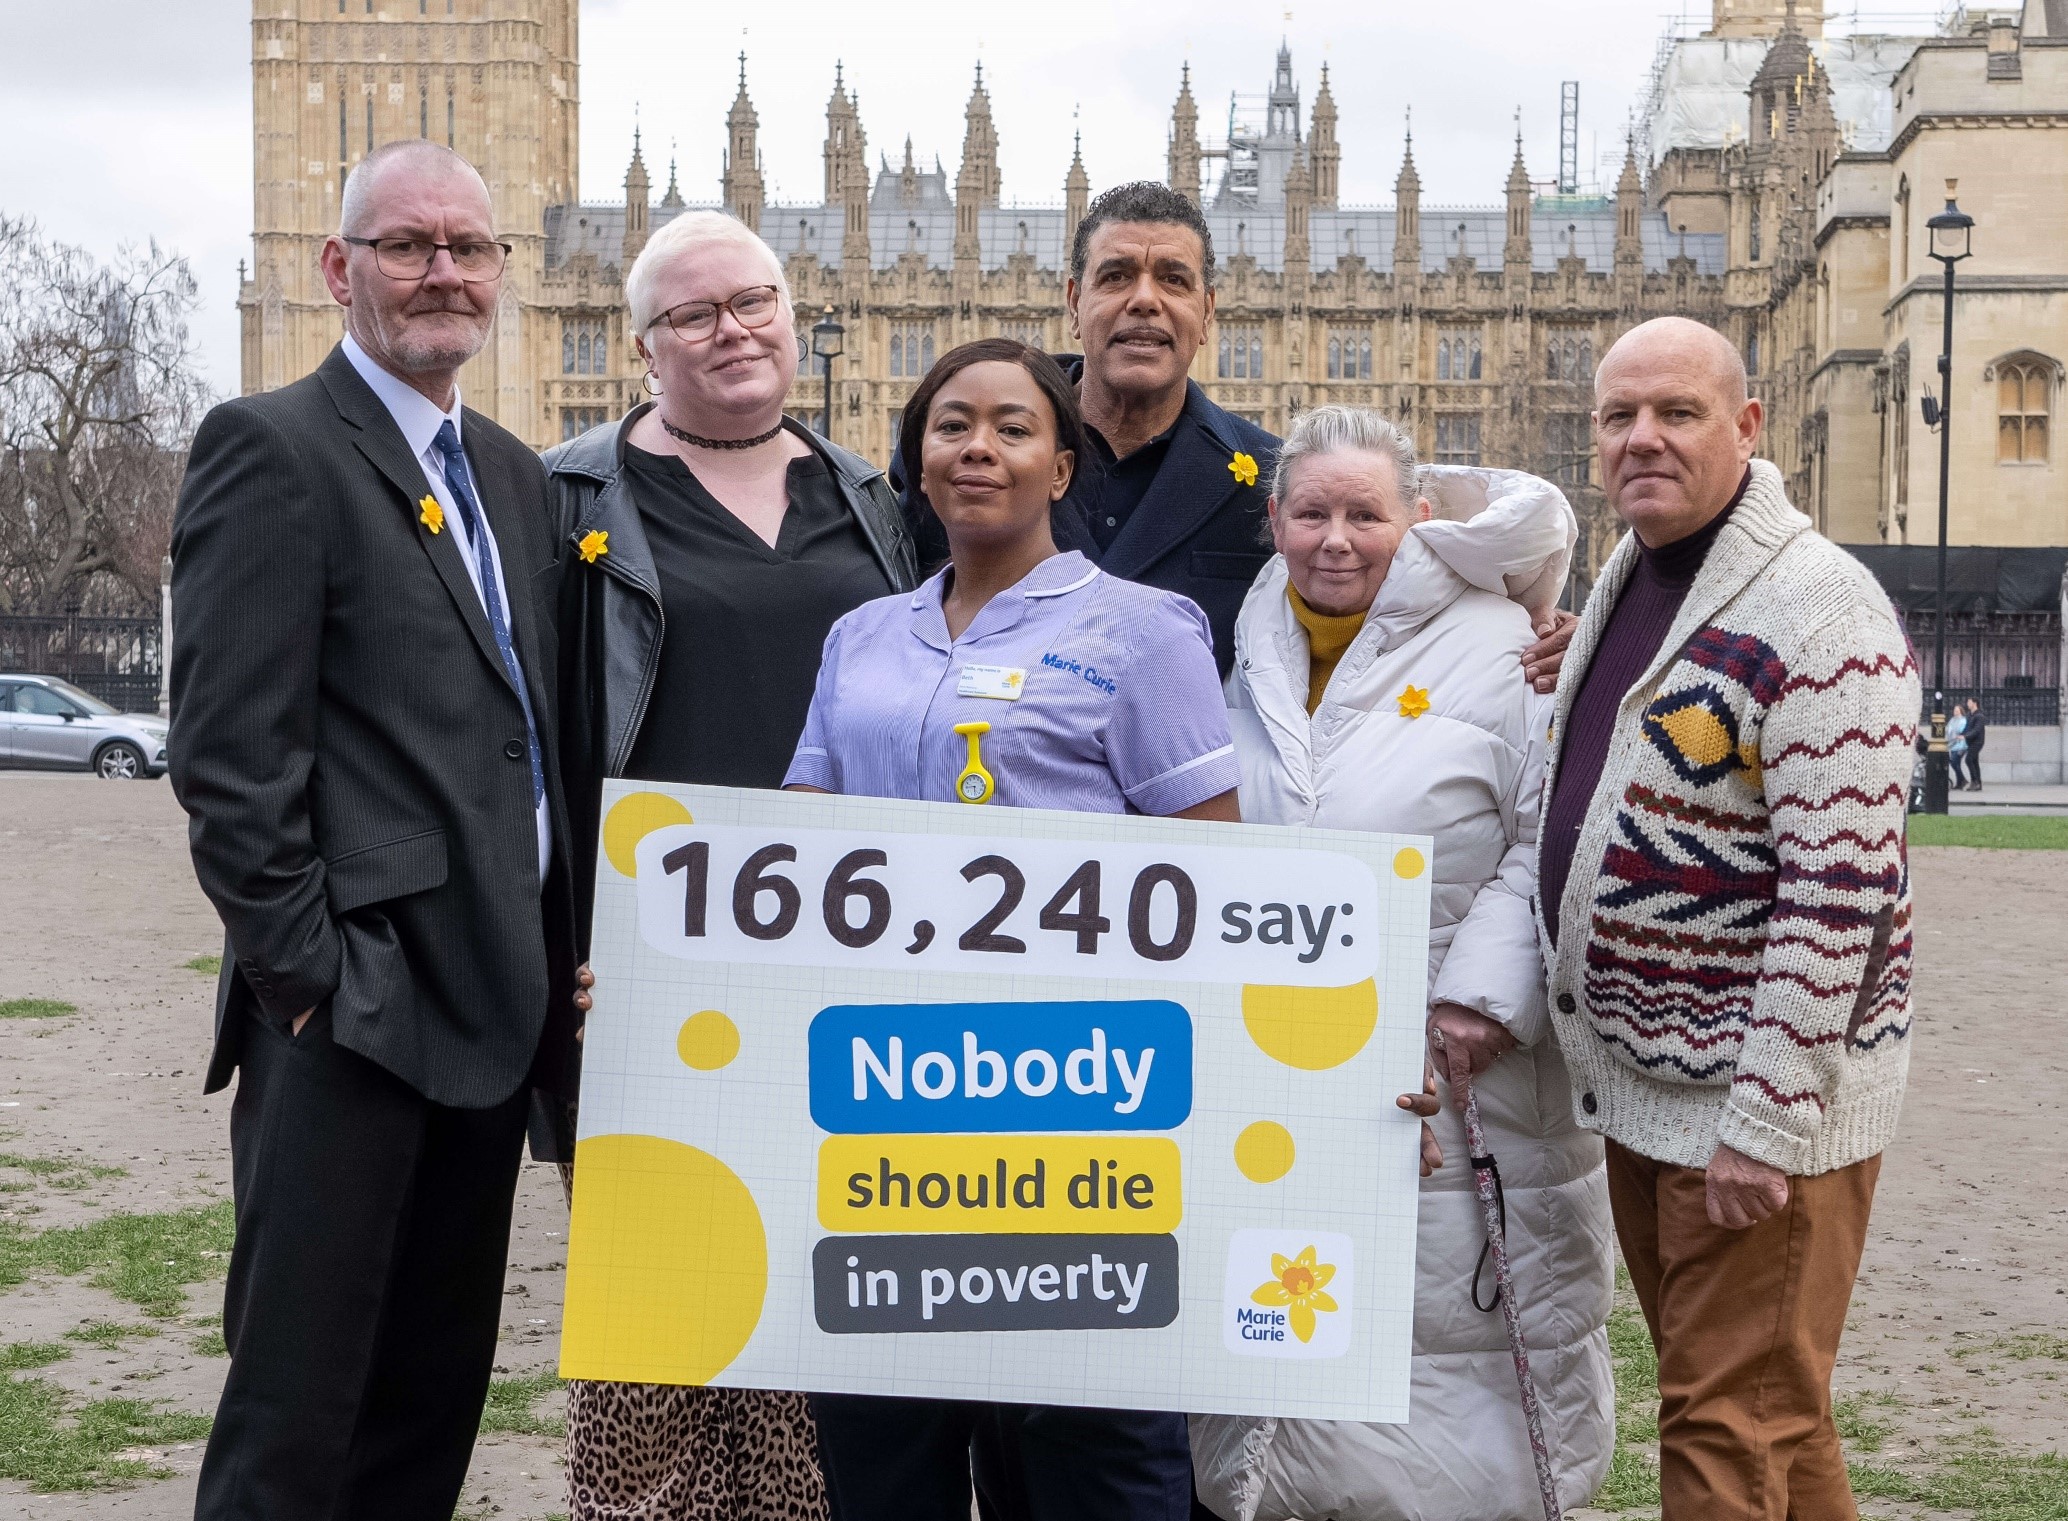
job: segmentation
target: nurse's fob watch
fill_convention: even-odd
[[[980,747],[981,736],[989,732],[991,727],[988,722],[977,721],[954,725],[954,733],[966,738],[968,747],[967,763],[956,779],[955,790],[958,800],[967,804],[986,804],[993,798],[995,783],[992,774],[983,763]]]

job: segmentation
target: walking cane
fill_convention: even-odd
[[[1488,1248],[1495,1267],[1496,1297],[1502,1307],[1546,1521],[1562,1521],[1556,1485],[1512,1280],[1505,1240],[1504,1206],[1500,1196],[1498,1170],[1494,1158],[1488,1153],[1475,1095],[1469,1077],[1454,1082],[1465,1124],[1469,1156],[1484,1220]],[[1477,1305],[1477,1275],[1475,1271],[1474,1301]]]

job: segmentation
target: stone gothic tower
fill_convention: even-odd
[[[727,210],[748,228],[759,233],[764,202],[764,184],[758,148],[758,116],[749,98],[746,79],[746,54],[741,52],[738,92],[727,118],[728,144],[723,160],[722,195]]]
[[[866,159],[866,136],[861,123],[858,91],[851,94],[844,87],[841,66],[836,62],[836,80],[827,110],[827,134],[823,150],[825,169],[824,205],[843,208],[842,263],[843,281],[863,279],[868,269],[870,238],[868,203],[870,188]]]
[[[1312,106],[1308,154],[1313,174],[1313,205],[1323,209],[1334,209],[1338,206],[1339,190],[1340,150],[1337,135],[1337,109],[1330,89],[1327,63],[1322,64],[1319,88]]]
[[[407,6],[339,13],[334,6],[252,0],[253,161],[253,267],[237,293],[242,327],[242,387],[247,393],[279,387],[314,370],[342,333],[342,314],[324,287],[316,259],[324,238],[336,228],[344,180],[371,148],[398,139],[421,138],[451,146],[482,171],[502,236],[514,246],[496,334],[461,376],[467,402],[529,438],[538,432],[539,419],[519,413],[534,404],[522,311],[543,274],[547,209],[578,201],[578,0],[458,0],[427,15]]]
[[[1421,185],[1412,154],[1411,118],[1406,135],[1402,165],[1396,180],[1396,217],[1393,265],[1396,272],[1418,272],[1420,268],[1419,200]]]
[[[997,135],[988,94],[983,85],[983,69],[980,61],[976,66],[975,85],[965,110],[965,134],[962,150],[962,176],[968,178],[983,207],[995,208],[1000,204],[1001,186]]]
[[[1168,149],[1167,183],[1197,204],[1201,195],[1202,152],[1198,132],[1198,111],[1189,84],[1189,61],[1182,66],[1180,91],[1173,108]]]
[[[647,242],[650,228],[650,181],[643,161],[640,130],[635,127],[634,147],[624,183],[625,193],[625,216],[621,250],[621,266],[628,270]]]
[[[1512,270],[1519,268],[1523,283],[1527,284],[1531,253],[1531,231],[1532,191],[1524,156],[1521,133],[1518,122],[1514,156],[1506,185],[1506,234],[1504,248],[1504,264]]]

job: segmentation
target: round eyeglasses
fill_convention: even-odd
[[[707,340],[715,331],[721,311],[729,311],[741,327],[758,330],[773,321],[780,307],[779,289],[771,284],[747,287],[720,302],[699,301],[683,303],[665,311],[648,324],[649,328],[664,322],[680,337],[689,341]]]
[[[484,282],[500,276],[513,245],[493,240],[465,240],[448,243],[409,237],[368,238],[342,235],[343,243],[372,248],[379,272],[393,279],[421,279],[428,275],[439,250],[447,252],[463,281]]]

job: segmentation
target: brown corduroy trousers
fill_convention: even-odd
[[[1653,1161],[1609,1141],[1606,1148],[1611,1204],[1621,1250],[1659,1357],[1662,1521],[1853,1521],[1858,1516],[1832,1416],[1830,1382],[1860,1260],[1880,1162],[1877,1156],[1821,1176],[1791,1178],[1789,1205],[1753,1227],[1733,1232],[1708,1221],[1705,1172]]]

